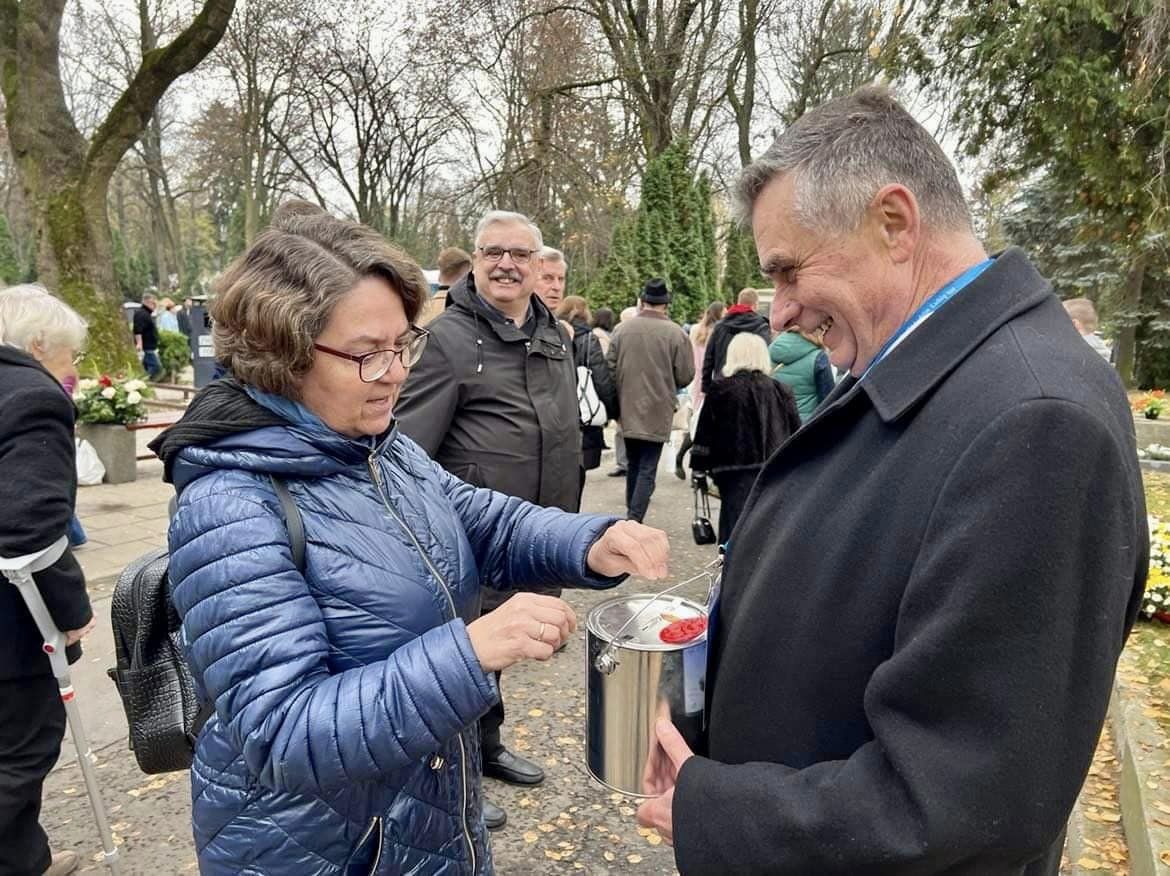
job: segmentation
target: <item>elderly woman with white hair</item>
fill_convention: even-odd
[[[794,395],[789,387],[770,378],[771,362],[767,345],[758,335],[744,332],[734,336],[727,349],[722,380],[713,381],[706,395],[696,426],[691,459],[694,472],[711,475],[720,491],[719,544],[727,543],[761,466],[801,424]]]
[[[74,412],[70,394],[77,378],[75,363],[86,340],[86,323],[77,313],[39,286],[20,286],[0,291],[0,556],[15,557],[42,550],[64,535],[73,513],[76,488]],[[63,874],[75,871],[80,861],[73,851],[51,854],[46,834],[38,823],[44,779],[58,758],[67,720],[39,633],[16,588],[0,578],[0,873]],[[82,569],[68,550],[54,565],[34,576],[55,624],[65,632],[70,663],[80,658],[79,640],[94,626]]]

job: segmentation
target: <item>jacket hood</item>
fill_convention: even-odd
[[[734,308],[729,308],[727,315],[720,321],[730,328],[734,328],[738,331],[751,331],[763,324],[768,324],[767,319],[753,310],[745,312],[731,312]]]
[[[245,386],[233,378],[225,378],[214,382],[197,394],[179,422],[150,443],[150,447],[164,462],[164,478],[180,492],[193,481],[212,470],[234,468],[291,478],[319,478],[364,463],[371,454],[385,452],[398,434],[395,426],[382,436],[357,439],[338,434],[317,421],[292,422],[256,401]]]
[[[771,359],[775,364],[789,365],[810,354],[821,350],[818,346],[805,338],[797,332],[786,331],[780,333],[772,342],[769,348]]]

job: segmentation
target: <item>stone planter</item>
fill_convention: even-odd
[[[90,442],[106,470],[104,482],[113,484],[132,482],[136,480],[137,451],[135,433],[129,430],[123,425],[82,423],[77,426],[78,436]]]
[[[1139,416],[1135,416],[1135,427],[1137,446],[1143,449],[1152,444],[1170,445],[1170,414],[1166,417],[1152,420]]]

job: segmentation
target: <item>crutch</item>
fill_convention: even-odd
[[[54,624],[42,597],[33,579],[33,573],[49,568],[64,552],[68,543],[66,536],[62,536],[57,542],[38,552],[14,558],[0,557],[0,572],[17,587],[44,640],[42,647],[48,657],[59,688],[93,812],[101,838],[106,863],[115,876],[121,872],[118,854],[100,794],[94,769],[93,754],[87,739],[71,682],[64,635]]]

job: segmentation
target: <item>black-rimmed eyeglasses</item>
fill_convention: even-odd
[[[477,249],[489,263],[498,263],[507,253],[515,264],[525,264],[529,262],[531,257],[538,251],[520,247],[506,248],[497,246],[477,247]]]
[[[426,329],[416,326],[410,326],[409,338],[402,347],[377,350],[359,355],[349,354],[314,342],[315,349],[336,357],[356,362],[359,366],[359,377],[363,382],[372,383],[383,377],[392,367],[395,357],[400,357],[404,368],[408,369],[417,362],[425,347],[429,333]]]

